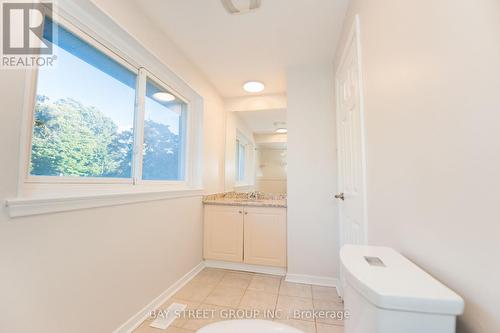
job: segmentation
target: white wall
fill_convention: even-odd
[[[268,110],[287,109],[287,96],[284,94],[268,94],[270,95],[246,96],[239,97],[233,98],[226,98],[224,102],[227,110],[230,111],[247,111]]]
[[[455,0],[424,0],[412,1],[390,0],[353,0],[348,14],[345,29],[349,29],[355,13],[360,13],[361,23],[366,105],[369,240],[371,244],[392,246],[463,296],[466,302],[465,315],[459,319],[459,332],[490,333],[500,331],[500,215],[498,207],[500,188],[500,2],[496,0],[459,1]]]
[[[290,68],[287,72],[288,106],[287,122],[288,128],[288,273],[293,274],[332,278],[338,278],[338,235],[336,207],[333,197],[336,190],[336,142],[333,73],[332,65],[310,65]]]
[[[256,173],[255,190],[260,192],[281,194],[287,192],[287,148],[278,148],[259,146],[256,151]]]
[[[258,145],[262,145],[266,146],[273,145],[271,146],[278,145],[285,145],[286,147],[287,139],[287,134],[271,133],[255,133],[254,135],[255,143]]]
[[[0,332],[18,333],[33,332],[82,332],[108,333],[114,330],[202,260],[202,206],[200,197],[159,201],[13,219],[9,219],[3,204],[0,210]],[[204,121],[205,156],[204,163],[204,185],[207,193],[223,191],[224,133],[225,115],[222,102],[213,88],[165,36],[128,1],[98,0],[98,4],[197,91],[205,100]],[[24,81],[24,72],[16,70],[0,70],[0,141],[3,147],[0,157],[0,200],[16,197],[17,186],[19,147]]]

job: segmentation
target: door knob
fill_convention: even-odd
[[[335,197],[337,199],[343,200],[343,201],[345,200],[344,193],[338,193],[340,194],[336,194]]]

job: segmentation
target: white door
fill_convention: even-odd
[[[243,263],[243,208],[238,206],[229,206],[205,205],[204,212],[204,259],[221,260]]]
[[[286,267],[287,238],[286,225],[286,208],[262,207],[246,207],[244,218],[244,262],[248,264]]]
[[[347,244],[365,244],[367,240],[366,213],[365,162],[363,104],[360,56],[359,23],[359,18],[357,17],[344,49],[343,56],[336,73],[337,116],[338,146],[338,192],[336,196],[339,204],[340,239],[340,246]]]

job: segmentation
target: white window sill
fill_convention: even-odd
[[[162,190],[147,190],[98,194],[87,194],[75,196],[62,196],[62,195],[50,197],[31,197],[10,199],[6,200],[6,205],[8,213],[11,218],[52,213],[79,210],[100,207],[122,205],[132,203],[191,197],[200,197],[204,194],[202,189],[190,189]]]

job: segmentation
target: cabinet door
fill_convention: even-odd
[[[204,209],[204,258],[207,259],[241,262],[243,261],[243,208],[234,206],[228,206],[206,205]]]
[[[244,262],[248,264],[277,266],[282,267],[286,267],[286,209],[282,208],[275,208],[245,207],[244,228]]]

